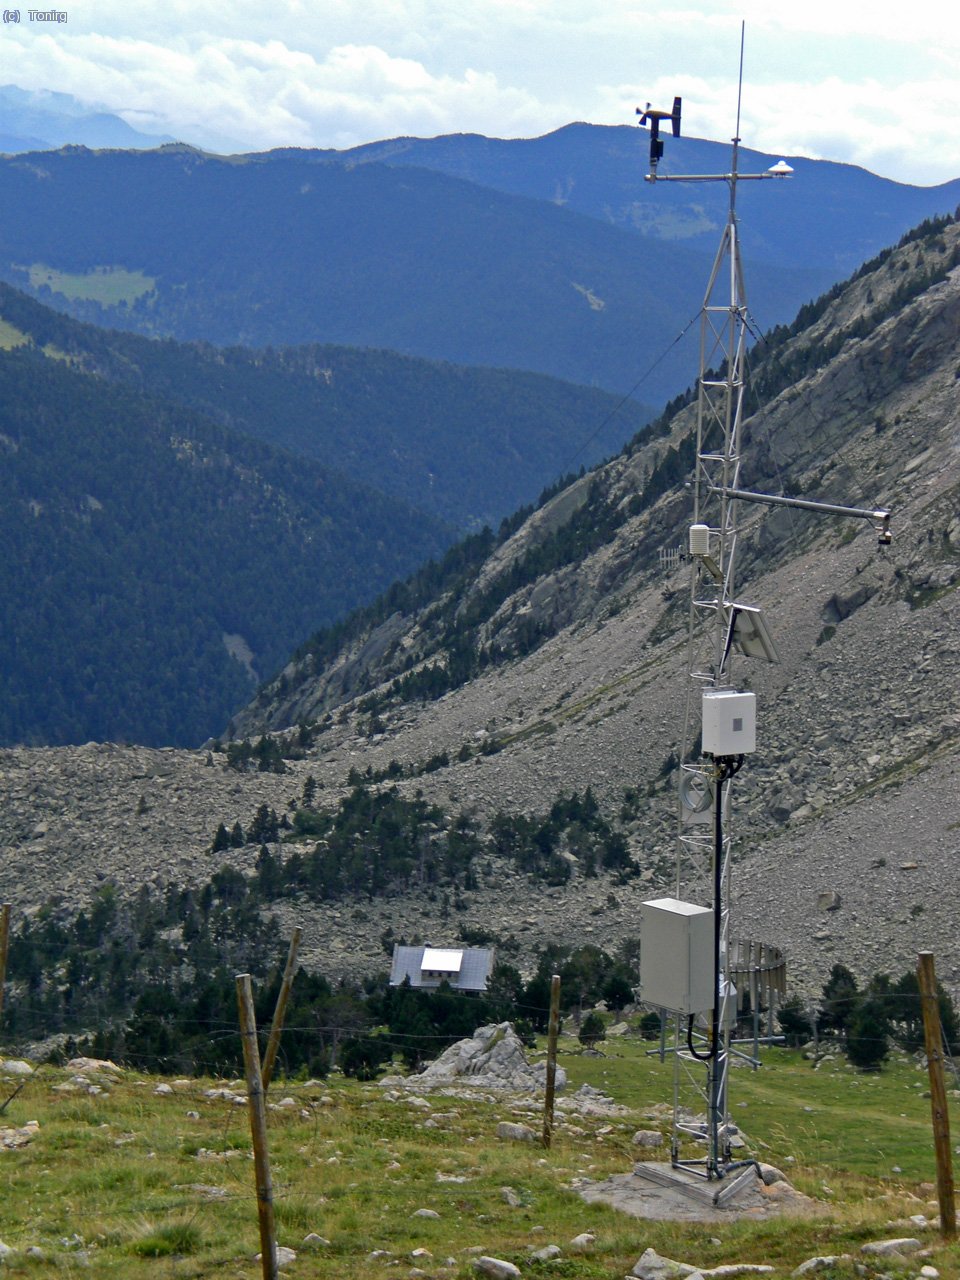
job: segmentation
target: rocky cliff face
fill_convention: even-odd
[[[447,940],[464,924],[516,937],[522,964],[546,941],[613,943],[639,931],[639,902],[673,889],[675,805],[670,759],[678,747],[684,705],[688,570],[660,566],[659,550],[683,543],[690,510],[682,485],[656,495],[654,477],[693,424],[689,407],[656,439],[643,443],[565,490],[497,545],[476,574],[439,597],[355,631],[322,666],[307,652],[234,721],[237,737],[316,719],[323,727],[307,757],[282,776],[228,772],[222,756],[109,747],[5,752],[0,759],[4,819],[0,890],[23,906],[56,891],[79,900],[106,874],[132,890],[148,876],[204,879],[224,858],[207,853],[217,822],[248,821],[260,802],[284,808],[312,773],[330,798],[344,789],[348,771],[419,765],[443,752],[451,763],[400,784],[457,809],[545,811],[559,790],[590,786],[606,806],[618,809],[628,786],[640,792],[628,836],[643,873],[627,883],[575,875],[567,886],[543,889],[490,859],[477,887],[457,907],[410,897],[300,910],[292,903],[284,914],[305,924],[308,956],[327,973],[383,967],[380,932]],[[815,987],[837,959],[863,975],[912,967],[918,949],[932,949],[943,981],[960,986],[960,948],[955,935],[960,816],[960,269],[954,267],[960,227],[953,225],[898,249],[840,293],[806,330],[757,359],[769,400],[749,423],[744,486],[893,511],[894,545],[880,549],[870,526],[755,506],[743,514],[738,596],[763,607],[782,657],[777,667],[745,662],[734,673],[758,693],[758,747],[735,784],[734,933],[785,948],[793,986]],[[450,662],[454,643],[488,654],[471,679],[432,701],[403,700],[397,677]],[[682,891],[696,901],[705,867],[692,869]],[[545,555],[567,533],[574,551]],[[255,848],[231,855],[248,866]]]

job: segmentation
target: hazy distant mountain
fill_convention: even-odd
[[[376,347],[464,364],[529,369],[623,394],[635,388],[646,403],[659,403],[686,387],[696,356],[694,339],[675,341],[696,311],[725,210],[725,185],[645,184],[646,138],[640,129],[573,125],[538,140],[507,142],[469,136],[385,142],[345,153],[292,150],[220,159],[180,145],[149,152],[93,152],[77,149],[0,160],[0,189],[6,213],[0,229],[0,276],[83,318],[150,334],[254,346],[329,343]],[[960,199],[960,181],[929,189],[901,186],[849,166],[797,160],[792,180],[742,184],[740,198],[751,307],[759,329],[790,320],[799,307],[926,216],[952,210]],[[695,139],[670,139],[663,171],[725,170],[729,148]],[[764,171],[778,158],[743,152],[743,169]]]
[[[690,358],[673,340],[697,307],[710,256],[694,249],[652,241],[544,201],[506,194],[437,173],[371,164],[350,167],[310,151],[221,159],[179,146],[152,152],[91,152],[79,149],[0,160],[0,190],[6,215],[0,224],[0,276],[83,318],[156,335],[260,346],[316,342],[378,347],[466,364],[527,369],[623,393],[635,388],[646,403],[659,403],[687,383]],[[789,319],[799,304],[833,280],[833,272],[803,264],[756,288],[752,303],[762,323]]]
[[[375,162],[432,169],[498,190],[543,200],[653,238],[713,253],[728,210],[728,194],[725,184],[647,184],[649,133],[634,126],[601,126],[577,123],[538,138],[502,140],[469,134],[446,135],[431,139],[397,138],[328,154],[346,163]],[[927,217],[953,212],[960,202],[960,179],[929,188],[892,182],[853,165],[789,156],[795,174],[790,180],[743,183],[738,194],[745,253],[772,266],[810,266],[841,278]],[[730,167],[730,145],[689,137],[667,137],[661,174],[726,173]],[[783,156],[741,149],[740,173],[763,173]]]
[[[25,90],[13,85],[0,86],[0,152],[12,153],[59,148],[66,145],[83,145],[93,148],[152,148],[172,140],[168,136],[149,135],[136,130],[120,117],[107,111],[91,110],[90,106],[67,94],[45,90]]]

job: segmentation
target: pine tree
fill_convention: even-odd
[[[279,820],[275,811],[265,802],[259,806],[254,819],[247,832],[248,843],[263,843],[276,842],[279,838]]]
[[[585,1047],[592,1048],[597,1043],[606,1038],[606,1027],[602,1015],[596,1011],[591,1011],[583,1021],[578,1036],[579,1040]]]
[[[850,1063],[864,1071],[878,1071],[889,1052],[890,1021],[889,1012],[891,985],[887,975],[877,975],[871,982],[851,1013],[847,1027],[846,1044],[846,1053]]]
[[[837,962],[832,968],[827,982],[823,988],[819,1024],[822,1031],[834,1031],[842,1036],[846,1033],[849,1022],[857,1005],[859,995],[856,980],[848,968]]]
[[[803,1045],[812,1038],[813,1030],[811,1021],[799,996],[793,994],[776,1013],[781,1028],[785,1036],[787,1045],[795,1048]]]

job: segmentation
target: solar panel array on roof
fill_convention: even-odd
[[[454,973],[460,972],[463,955],[463,950],[443,949],[425,947],[421,963],[422,971]]]

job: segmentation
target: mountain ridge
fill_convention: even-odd
[[[63,315],[0,282],[0,316],[11,328],[7,343],[31,343],[69,358],[74,366],[109,382],[180,404],[242,434],[338,470],[365,487],[377,489],[456,528],[469,529],[495,523],[534,498],[563,472],[610,455],[641,428],[650,411],[635,401],[616,401],[604,392],[535,374],[457,366],[387,352],[328,346],[307,346],[264,351],[152,340],[135,334],[104,330]]]
[[[310,776],[325,805],[349,793],[356,779],[416,796],[483,824],[502,814],[543,813],[559,793],[589,786],[606,813],[618,815],[636,874],[591,873],[568,846],[569,882],[545,886],[483,852],[475,884],[457,895],[411,893],[317,904],[291,897],[277,907],[282,926],[304,922],[306,955],[328,974],[382,967],[384,931],[448,940],[463,927],[513,939],[524,967],[547,941],[611,945],[637,934],[640,902],[674,890],[677,751],[685,689],[689,583],[685,567],[661,566],[658,552],[684,543],[691,511],[683,483],[694,407],[682,403],[619,456],[551,496],[540,509],[454,555],[443,572],[399,589],[351,625],[315,637],[234,721],[236,740],[313,719],[312,744],[275,775],[231,769],[227,753],[154,753],[106,747],[3,755],[5,810],[15,835],[4,847],[0,887],[18,901],[30,900],[29,878],[74,850],[63,892],[83,895],[96,868],[128,892],[143,864],[196,882],[226,858],[252,874],[259,848],[213,853],[217,824],[247,823],[259,803],[293,813]],[[908,969],[918,949],[933,950],[946,987],[960,985],[960,954],[955,939],[957,833],[960,829],[960,383],[955,372],[960,310],[960,224],[945,220],[907,237],[757,356],[754,381],[769,389],[746,426],[744,484],[893,511],[894,543],[882,550],[869,526],[750,508],[741,531],[743,599],[763,606],[781,653],[780,666],[747,664],[736,673],[759,698],[759,747],[736,784],[733,906],[736,934],[785,948],[794,989],[815,992],[837,961],[863,976]],[[76,813],[57,819],[65,788],[87,796],[94,777],[107,799],[95,830]],[[706,868],[694,867],[682,886],[692,901],[707,895]]]
[[[601,126],[574,122],[534,139],[497,139],[475,134],[441,135],[435,138],[397,138],[324,153],[347,164],[372,162],[434,169],[494,189],[549,201],[633,231],[645,237],[685,243],[711,255],[727,214],[727,189],[669,183],[652,188],[646,181],[648,134],[632,125]],[[789,183],[765,184],[761,193],[746,183],[739,192],[746,255],[771,270],[808,257],[820,261],[829,244],[829,268],[841,278],[925,218],[953,212],[960,201],[960,178],[926,188],[882,178],[856,165],[787,155],[794,173]],[[730,144],[685,136],[669,140],[659,171],[675,178],[688,173],[724,173],[730,168]],[[765,172],[784,155],[741,146],[738,153],[740,172]]]
[[[80,148],[0,159],[0,189],[12,213],[0,230],[0,277],[83,319],[158,336],[262,347],[316,342],[375,347],[463,364],[521,368],[658,402],[675,393],[687,364],[674,336],[689,314],[686,303],[709,267],[702,251],[673,245],[669,273],[644,241],[616,226],[527,197],[502,193],[427,170],[395,170],[383,165],[344,166],[311,152],[222,158],[176,147],[150,152],[90,152]],[[758,284],[755,305],[767,324],[782,320],[836,277],[834,271],[805,265],[782,268],[776,287]]]
[[[780,667],[751,667],[745,674],[760,703],[762,753],[745,769],[742,886],[738,908],[755,936],[787,947],[801,973],[819,978],[834,960],[885,969],[937,938],[948,983],[960,981],[960,956],[948,940],[955,896],[949,871],[960,821],[960,629],[957,616],[960,563],[958,396],[953,343],[960,315],[959,227],[954,221],[906,242],[832,298],[815,322],[768,358],[808,368],[798,381],[779,390],[746,427],[752,465],[744,484],[835,502],[893,509],[894,547],[880,550],[870,529],[795,513],[750,509],[741,545],[745,599],[764,606],[783,658]],[[471,584],[450,585],[461,610],[555,521],[570,522],[592,501],[583,491],[599,484],[605,507],[625,513],[612,535],[568,565],[529,578],[486,615],[473,642],[501,645],[507,655],[436,698],[406,696],[399,654],[427,666],[448,665],[463,635],[443,617],[443,600],[425,601],[414,615],[389,618],[311,671],[308,652],[286,669],[281,700],[266,689],[234,725],[240,735],[259,731],[314,710],[346,727],[331,729],[323,776],[331,786],[339,750],[349,747],[354,770],[446,754],[449,766],[416,780],[427,796],[489,813],[499,806],[535,812],[544,797],[588,783],[608,808],[618,806],[628,786],[649,793],[629,839],[632,853],[650,874],[640,892],[670,887],[678,704],[683,700],[686,613],[683,570],[657,570],[657,550],[684,542],[685,495],[673,487],[639,512],[630,501],[691,430],[691,407],[675,416],[668,435],[639,443],[556,497],[490,554]],[[532,621],[546,628],[532,648],[508,648]],[[613,937],[626,926],[623,887],[611,888],[621,907],[608,913]],[[911,274],[918,290],[906,304],[896,301]],[[776,370],[761,365],[758,372],[776,384]]]

